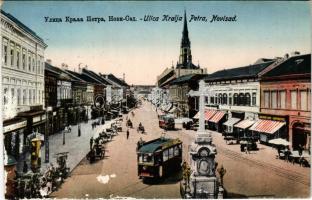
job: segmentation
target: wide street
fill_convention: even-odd
[[[169,178],[163,182],[155,184],[145,184],[137,177],[137,167],[136,144],[141,136],[145,141],[160,137],[163,130],[158,127],[158,121],[156,112],[148,102],[143,102],[142,106],[134,110],[135,116],[133,117],[129,115],[134,125],[134,129],[130,129],[130,136],[128,140],[126,138],[126,128],[125,123],[126,115],[123,116],[123,131],[110,142],[106,144],[107,153],[105,159],[95,162],[97,163],[91,164],[85,159],[73,170],[71,176],[65,182],[60,189],[52,194],[50,198],[99,198],[122,197],[147,198],[181,198],[179,192],[179,182],[178,178]],[[301,167],[297,164],[294,165],[281,160],[276,159],[276,150],[270,147],[259,144],[259,151],[246,154],[239,151],[239,145],[227,145],[223,139],[220,133],[212,132],[213,139],[213,143],[216,144],[218,153],[216,158],[219,166],[223,165],[227,171],[224,178],[224,185],[230,197],[238,198],[251,197],[256,198],[261,197],[288,198],[307,198],[310,194],[310,168]],[[178,125],[178,130],[174,131],[168,131],[165,136],[174,138],[179,137],[183,142],[183,157],[188,160],[188,146],[194,138],[196,132],[183,129]],[[140,134],[135,130],[141,121],[146,130],[146,134]],[[78,146],[82,144],[75,144]]]

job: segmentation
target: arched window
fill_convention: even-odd
[[[226,104],[227,104],[227,94],[225,92],[223,95],[223,102],[221,103]]]
[[[238,95],[236,92],[233,97],[233,105],[238,105]]]
[[[219,94],[218,97],[218,102],[219,104],[223,104],[222,99],[222,94]]]
[[[251,97],[249,93],[245,93],[245,102],[247,106],[250,106],[251,104]]]
[[[238,105],[245,105],[245,97],[244,93],[240,93],[238,99]]]

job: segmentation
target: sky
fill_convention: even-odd
[[[121,78],[125,72],[126,82],[130,84],[155,84],[157,76],[168,67],[176,64],[178,60],[182,35],[183,21],[173,22],[161,21],[163,15],[173,16],[178,15],[182,17],[185,9],[189,21],[192,15],[207,17],[207,22],[197,21],[188,22],[189,33],[193,62],[196,66],[198,62],[202,68],[207,68],[208,73],[212,73],[218,70],[249,65],[253,63],[259,58],[274,58],[297,50],[302,54],[311,53],[310,2],[233,2],[229,1],[219,2],[142,2],[127,2],[95,1],[87,2],[83,1],[61,2],[38,1],[22,2],[7,1],[3,3],[2,9],[17,18],[40,36],[48,46],[45,52],[45,59],[51,59],[54,66],[61,66],[61,62],[68,64],[70,69],[77,70],[79,64],[86,65],[94,72],[111,73]],[[236,15],[237,22],[209,22],[213,15],[232,17]],[[108,20],[108,16],[124,17],[127,16],[136,17],[137,21],[113,22]],[[107,22],[86,22],[86,16],[103,17]],[[84,22],[69,23],[65,21],[66,16],[77,18],[83,18]],[[151,15],[159,17],[159,21],[143,21],[145,15]],[[45,22],[45,17],[54,18],[61,18],[63,22]]]

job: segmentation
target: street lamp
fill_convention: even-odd
[[[49,132],[48,134],[49,126],[48,128],[49,124],[49,119],[48,112],[52,111],[52,107],[50,106],[46,108],[46,128],[44,140],[46,141],[44,141],[45,145],[45,163],[48,163],[49,161]],[[53,112],[52,114],[52,121],[53,119]],[[53,125],[53,120],[52,123]]]

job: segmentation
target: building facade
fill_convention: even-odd
[[[4,147],[5,156],[10,158],[14,165],[12,173],[9,170],[8,163],[4,163],[5,169],[10,174],[15,174],[15,170],[22,172],[24,161],[30,162],[30,142],[33,137],[32,133],[36,133],[45,134],[45,112],[42,108],[45,106],[44,91],[44,53],[47,46],[43,40],[38,35],[17,19],[8,13],[0,10],[1,28],[1,36],[2,52],[1,58],[2,99],[2,113],[4,141]],[[9,188],[14,177],[7,177],[7,189]],[[6,190],[6,197],[11,198],[10,194]]]
[[[263,117],[279,119],[279,120],[284,119],[286,126],[286,135],[283,137],[289,141],[293,149],[298,149],[300,144],[306,149],[310,149],[311,131],[310,126],[311,128],[311,54],[305,55],[297,55],[289,58],[261,76],[261,112]]]

